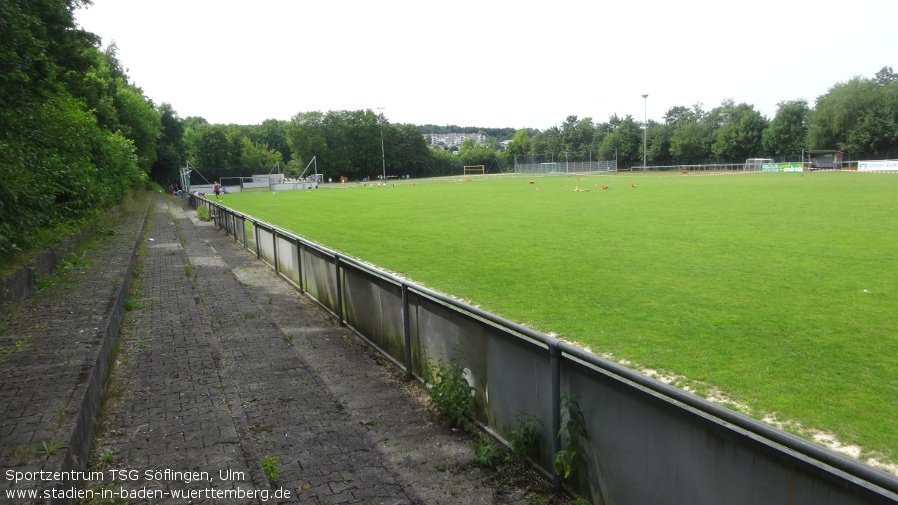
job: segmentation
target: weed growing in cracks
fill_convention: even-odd
[[[422,371],[426,384],[427,390],[438,416],[446,421],[453,427],[469,430],[470,419],[473,415],[473,389],[464,377],[464,369],[455,361],[445,364],[429,359]]]

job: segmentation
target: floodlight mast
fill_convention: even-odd
[[[190,184],[190,173],[192,172],[191,167],[189,160],[185,160],[186,165],[180,169],[180,175],[181,189],[185,191],[189,190]]]
[[[644,141],[643,152],[644,156],[643,163],[643,170],[646,171],[647,159],[647,100],[648,94],[643,94],[642,96],[644,99]]]
[[[384,118],[382,110],[386,107],[376,107],[381,112],[379,113],[380,119],[381,140],[382,154],[382,172],[383,170],[382,179],[382,183],[386,186],[387,180],[385,170],[385,153],[384,146],[383,123]]]
[[[300,179],[302,179],[310,166],[314,166],[315,182],[317,183],[318,179],[317,164],[317,155],[313,155],[312,159],[310,161],[306,166],[302,173],[299,175]]]

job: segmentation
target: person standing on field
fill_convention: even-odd
[[[214,193],[215,193],[216,199],[220,200],[221,188],[221,187],[218,181],[216,181],[213,187]]]

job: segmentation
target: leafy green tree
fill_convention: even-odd
[[[660,123],[655,122],[650,120],[646,134],[647,136],[647,159],[651,165],[662,165],[670,163],[671,159],[670,149],[671,139],[673,132],[673,127]]]
[[[115,101],[119,86],[127,79],[116,57],[116,45],[111,43],[105,52],[93,47],[85,48],[83,51],[87,57],[91,58],[93,65],[90,70],[77,76],[71,75],[67,76],[68,88],[73,95],[84,100],[88,109],[93,110],[100,127],[116,131],[119,122],[118,113]]]
[[[526,129],[521,129],[516,131],[513,137],[504,150],[498,156],[498,161],[503,170],[512,170],[515,164],[516,158],[528,155],[532,153],[532,142]]]
[[[113,42],[103,52],[94,47],[83,47],[80,52],[82,61],[89,62],[93,65],[88,71],[79,74],[68,72],[65,78],[66,86],[74,96],[85,100],[88,109],[92,110],[97,119],[99,126],[114,132],[119,131],[124,137],[133,141],[140,168],[149,174],[152,165],[156,158],[156,142],[162,129],[159,115],[152,103],[144,95],[141,89],[130,83],[121,63],[117,60],[117,47]]]
[[[475,141],[471,138],[465,138],[462,142],[459,147],[459,153],[462,154],[468,151],[473,150],[475,146]]]
[[[526,129],[521,129],[516,131],[512,140],[508,145],[505,152],[508,157],[512,158],[515,156],[521,156],[531,154],[532,142]]]
[[[327,158],[328,151],[324,128],[324,115],[319,111],[300,113],[296,114],[285,128],[286,139],[291,149],[293,160],[300,162],[303,166],[315,157]]]
[[[553,126],[536,134],[532,140],[533,154],[548,154],[554,157],[560,156],[564,151],[564,146],[561,137],[561,131],[557,126]]]
[[[292,151],[287,141],[286,133],[287,125],[287,121],[272,119],[267,119],[260,125],[250,127],[248,135],[252,142],[259,145],[265,145],[281,154],[281,159],[284,163],[288,163],[292,157]]]
[[[587,159],[590,152],[594,150],[593,140],[595,136],[596,129],[591,118],[585,118],[580,121],[576,115],[570,115],[564,121],[558,134],[558,147],[560,151],[567,154],[568,159],[575,160]]]
[[[641,123],[636,121],[630,114],[621,120],[617,115],[613,115],[605,126],[599,130],[605,132],[601,137],[597,152],[600,159],[606,160],[617,159],[619,163],[627,165],[642,164],[642,155],[643,133]]]
[[[674,128],[670,138],[670,153],[672,158],[682,163],[697,163],[705,161],[710,157],[711,151],[712,136],[717,127],[717,119],[709,119],[707,113],[703,110],[701,102],[693,105],[691,110],[684,107],[676,107],[670,110],[665,117],[666,123]]]
[[[88,3],[76,0],[8,0],[0,2],[0,137],[0,217],[0,255],[35,246],[34,238],[42,232],[66,227],[121,201],[129,190],[140,186],[147,181],[146,173],[140,170],[137,152],[150,143],[144,142],[158,120],[146,111],[147,100],[129,84],[112,52],[104,55],[97,48],[99,38],[78,28],[74,21],[73,10]],[[144,162],[153,156],[149,152],[141,151]]]
[[[691,109],[684,106],[675,106],[668,110],[664,117],[665,123],[667,125],[675,128],[681,125],[699,121],[703,118],[705,114],[702,108],[703,104],[697,102]]]
[[[809,147],[813,149],[838,149],[849,152],[859,157],[883,157],[898,150],[898,79],[890,67],[885,67],[876,74],[874,79],[856,77],[847,82],[836,84],[825,95],[818,97],[814,111],[809,115],[808,136]]]
[[[55,93],[60,86],[68,87],[67,75],[72,74],[77,79],[94,65],[89,50],[99,43],[99,38],[95,35],[78,28],[74,20],[73,9],[88,5],[89,1],[73,0],[62,1],[46,0],[6,0],[0,4],[0,59],[4,68],[0,74],[0,103],[5,109],[9,105],[31,100],[45,92]]]
[[[385,130],[386,146],[390,146],[387,152],[387,169],[388,175],[409,175],[415,177],[420,177],[426,175],[432,166],[430,157],[430,153],[424,138],[416,126],[411,124],[395,125],[386,124]]]
[[[368,177],[375,179],[382,174],[386,165],[387,176],[423,174],[432,165],[423,136],[415,125],[392,125],[380,115],[369,109],[352,111],[307,112],[296,114],[286,126],[286,139],[292,150],[293,156],[302,159],[306,164],[314,155],[320,172],[358,179]]]
[[[151,178],[158,183],[165,185],[178,180],[179,168],[185,165],[186,151],[184,143],[184,127],[176,112],[170,104],[162,103],[157,109],[162,129],[156,145],[156,160],[153,164],[151,172]]]
[[[497,159],[497,152],[487,145],[481,144],[474,144],[473,139],[468,138],[463,141],[457,156],[461,159],[462,165],[482,165],[486,168],[496,165]]]
[[[188,129],[195,129],[202,125],[209,125],[208,121],[204,118],[199,116],[190,116],[183,119],[182,123],[186,131]]]
[[[763,116],[750,105],[743,103],[737,105],[729,98],[715,111],[723,119],[717,127],[714,141],[711,146],[712,154],[718,159],[730,162],[736,162],[752,157],[758,157],[762,152],[762,135],[769,122]]]
[[[709,158],[711,148],[709,138],[709,128],[707,124],[700,122],[690,122],[678,126],[671,137],[671,143],[670,152],[673,158],[681,162],[692,163],[696,163],[701,162]]]
[[[195,137],[188,134],[186,138],[192,143],[190,150],[193,159],[191,161],[196,167],[209,171],[208,176],[212,178],[220,178],[220,174],[229,166],[230,156],[230,144],[224,125],[201,125],[195,129]]]
[[[143,94],[139,88],[123,82],[118,88],[115,98],[118,120],[117,129],[127,138],[133,141],[138,160],[138,166],[148,175],[156,158],[156,143],[162,129],[160,117],[153,105]]]
[[[254,173],[266,173],[282,161],[281,152],[268,148],[268,145],[254,143],[249,137],[240,137],[241,153],[241,159],[243,163],[243,168],[251,170]]]
[[[879,70],[875,75],[873,81],[878,85],[883,86],[887,86],[891,84],[898,83],[898,73],[895,73],[891,66],[886,66]]]
[[[806,100],[794,100],[778,103],[775,116],[763,133],[762,140],[763,150],[771,155],[781,157],[799,155],[806,147],[806,141],[808,130],[809,107]]]
[[[456,175],[461,172],[463,163],[460,158],[449,151],[438,147],[430,147],[431,165],[427,175],[434,176]]]

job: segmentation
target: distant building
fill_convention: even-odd
[[[460,133],[434,134],[423,134],[425,139],[430,138],[430,146],[440,146],[445,149],[454,146],[460,146],[464,140],[471,138],[475,144],[480,144],[484,142],[487,136],[476,133]]]
[[[843,152],[838,150],[811,150],[807,152],[810,159],[810,167],[813,169],[841,169],[843,162]]]

